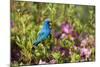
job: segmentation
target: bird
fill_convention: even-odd
[[[33,45],[38,46],[38,44],[49,38],[50,35],[51,37],[51,29],[50,22],[51,22],[49,18],[47,19],[45,19],[42,29],[41,29],[39,34],[38,34],[37,38],[33,43]]]

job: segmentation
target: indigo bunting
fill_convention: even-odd
[[[38,46],[38,44],[42,42],[48,38],[51,34],[50,21],[50,19],[46,19],[44,22],[44,23],[43,27],[38,35],[37,39],[36,40],[33,44],[33,45]]]

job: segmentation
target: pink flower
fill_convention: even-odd
[[[49,62],[52,64],[56,64],[58,62],[54,59],[53,59]]]
[[[39,64],[49,64],[47,62],[43,61],[40,59]]]
[[[78,50],[78,47],[74,46],[72,47],[76,50]]]
[[[81,42],[80,46],[86,46],[88,42],[88,40],[87,39],[83,39]]]
[[[89,58],[91,54],[91,50],[87,48],[83,48],[79,51],[82,53],[79,54],[83,57],[84,55],[85,58]]]
[[[64,32],[61,36],[61,38],[66,38],[67,40],[68,36],[68,34],[67,36]]]
[[[77,38],[79,37],[77,36],[79,36],[77,32],[74,31],[74,27],[69,23],[68,22],[64,22],[61,26],[62,34],[61,33],[61,38],[66,38],[67,39],[68,38],[73,41],[74,40]]]
[[[61,26],[62,32],[67,33],[65,34],[69,34],[72,33],[73,29],[73,26],[71,24],[67,23],[64,22]]]

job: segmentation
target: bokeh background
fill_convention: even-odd
[[[84,62],[95,61],[95,6],[83,5],[65,4],[49,3],[33,2],[15,1],[11,1],[11,20],[10,24],[11,28],[11,66],[28,65],[48,64],[56,64],[69,63]],[[41,43],[39,43],[39,46],[33,49],[34,46],[33,43],[36,39],[38,35],[38,34],[43,26],[44,21],[46,18],[50,18],[51,20],[51,27],[52,31],[51,33],[51,37]]]

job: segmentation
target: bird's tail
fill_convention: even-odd
[[[35,50],[38,45],[38,42],[36,41],[34,42],[33,43],[34,46],[32,47],[32,51],[36,51]]]
[[[36,40],[33,44],[33,45],[38,46],[39,42],[37,41]]]

